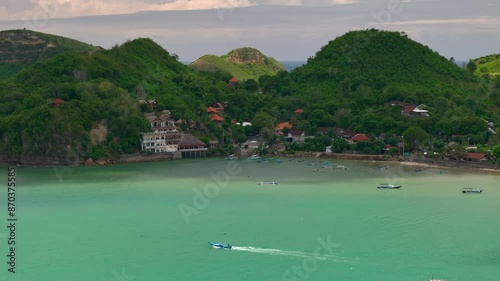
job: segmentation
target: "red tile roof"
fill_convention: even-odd
[[[342,130],[342,132],[340,134],[341,136],[346,137],[351,137],[357,134],[349,129],[345,129],[347,130]]]
[[[229,80],[230,83],[239,82],[239,80],[237,78],[233,77]]]
[[[210,113],[208,114],[213,113],[219,113],[219,111],[213,107],[208,107],[207,109],[207,113]]]
[[[486,157],[486,154],[482,153],[467,153],[467,155],[463,158],[472,159],[482,159]]]
[[[284,128],[288,128],[290,129],[292,128],[292,124],[291,124],[288,122],[284,122],[277,124],[276,128],[278,131],[282,131]]]
[[[296,114],[301,114],[305,111],[302,109],[298,109],[294,111]]]
[[[359,141],[366,141],[370,140],[370,137],[369,137],[364,134],[356,134],[351,140],[356,142]]]
[[[214,114],[211,118],[212,122],[213,121],[223,122],[224,120],[223,118],[216,114]]]
[[[415,108],[417,108],[416,106],[410,105],[409,106],[405,106],[403,110],[403,112],[408,113],[412,112]]]

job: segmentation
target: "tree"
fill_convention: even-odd
[[[491,157],[492,156],[497,160],[495,161],[500,161],[500,144],[499,144],[494,147],[493,148],[491,153]]]
[[[254,92],[258,90],[259,86],[258,82],[256,80],[252,79],[247,79],[243,84],[243,88],[244,86],[245,90]]]
[[[403,137],[405,141],[407,147],[411,147],[416,148],[422,142],[428,139],[430,137],[429,136],[426,131],[422,129],[419,127],[413,126],[408,129],[403,133]]]
[[[467,64],[467,70],[468,70],[472,73],[476,71],[477,67],[476,63],[474,62],[475,61],[471,59]]]
[[[458,143],[454,142],[450,143],[444,147],[444,152],[447,157],[458,160],[459,159],[463,159],[467,153],[465,148]]]
[[[336,138],[333,143],[332,150],[333,152],[340,153],[345,151],[349,148],[349,144],[347,140],[343,138]]]

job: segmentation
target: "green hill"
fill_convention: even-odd
[[[269,75],[275,75],[276,73],[285,69],[283,65],[274,59],[263,55],[259,50],[252,48],[246,47],[233,50],[227,54],[220,57],[213,55],[206,55],[201,57],[189,65],[192,68],[198,71],[216,72],[220,71],[228,73],[240,80],[246,80],[251,79],[258,80],[260,76]]]
[[[85,52],[89,52],[99,49],[95,47],[79,41],[67,38],[38,32],[27,30],[9,30],[7,31],[0,31],[0,80],[11,77],[16,74],[21,70],[41,60],[46,59],[68,50]]]
[[[408,128],[414,126],[424,129],[428,134],[441,139],[451,137],[451,134],[473,134],[479,139],[487,139],[485,120],[499,121],[494,109],[500,107],[500,91],[499,86],[482,81],[471,73],[464,70],[429,48],[407,37],[405,33],[373,30],[352,31],[331,41],[323,47],[303,66],[295,69],[288,75],[280,74],[260,82],[264,92],[276,95],[289,113],[298,108],[304,109],[304,113],[299,116],[293,115],[284,115],[278,112],[271,116],[281,121],[290,121],[300,125],[295,128],[312,132],[314,127],[341,127],[377,136],[382,133],[400,135]],[[429,111],[430,118],[408,118],[402,115],[400,106],[390,106],[394,101],[414,105],[425,105],[425,109]]]
[[[493,78],[494,77],[499,77],[500,79],[500,54],[494,54],[488,56],[482,57],[475,60],[475,61],[477,68],[475,72],[476,75],[478,75],[482,76],[486,74]]]
[[[150,126],[139,109],[137,99],[158,99],[158,110],[166,109],[171,110],[177,119],[200,120],[207,118],[203,95],[207,92],[206,103],[211,104],[218,100],[218,95],[227,89],[227,82],[214,77],[201,75],[178,61],[159,45],[149,39],[137,39],[116,47],[91,54],[74,51],[67,51],[48,59],[40,61],[22,71],[13,78],[0,82],[0,159],[10,159],[14,161],[36,159],[45,163],[62,162],[69,157],[73,159],[98,158],[112,158],[124,153],[136,152],[139,148],[139,132],[150,131]],[[90,131],[96,127],[105,127],[105,142],[96,143]],[[56,106],[51,102],[58,98],[64,101]]]

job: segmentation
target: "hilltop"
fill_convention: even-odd
[[[88,44],[76,40],[49,34],[27,30],[9,30],[7,31],[0,31],[0,80],[8,78],[13,76],[26,67],[44,59],[49,58],[66,51],[92,52],[101,49]]]
[[[280,98],[290,114],[286,115],[277,112],[271,116],[280,121],[290,121],[295,124],[294,129],[307,131],[314,134],[314,128],[323,127],[336,127],[377,136],[381,134],[391,134],[401,136],[406,129],[413,126],[421,128],[432,138],[451,137],[452,134],[474,135],[479,142],[489,138],[482,134],[487,131],[486,120],[498,122],[498,117],[494,110],[500,106],[499,85],[484,84],[470,72],[459,67],[451,61],[428,47],[411,39],[406,34],[399,32],[373,30],[352,31],[334,39],[324,46],[302,66],[293,70],[287,75],[281,74],[259,82],[264,93],[271,93]],[[407,118],[401,113],[405,105],[419,106],[430,113],[428,118]],[[292,113],[297,109],[302,109],[303,113],[299,115]]]
[[[474,60],[476,64],[477,68],[475,72],[476,75],[478,75],[482,76],[486,74],[493,78],[495,77],[499,77],[500,79],[500,54],[493,54],[491,55],[479,58]]]
[[[275,75],[277,72],[285,70],[285,67],[280,63],[274,59],[266,56],[256,49],[254,48],[246,47],[233,50],[227,54],[222,56],[208,55],[204,55],[189,65],[193,69],[200,71],[215,72],[220,71],[228,73],[240,80],[246,80],[251,79],[258,80],[260,76],[269,75]]]

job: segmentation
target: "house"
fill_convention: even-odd
[[[232,77],[229,81],[229,86],[232,88],[238,88],[240,87],[240,83],[238,79],[234,77]]]
[[[276,125],[276,131],[278,134],[282,134],[282,130],[286,128],[290,129],[292,128],[292,124],[288,122],[283,122]]]
[[[148,151],[156,153],[173,152],[178,150],[178,145],[180,141],[182,134],[178,132],[173,119],[170,111],[165,110],[158,116],[154,113],[144,113],[145,116],[150,123],[153,132],[142,133],[141,148],[142,151]]]
[[[217,123],[221,123],[224,122],[224,118],[223,118],[216,114],[215,114],[211,116],[211,120]]]
[[[215,114],[219,113],[219,110],[213,107],[209,107],[207,108],[207,112],[210,116],[210,114]]]
[[[298,109],[294,111],[295,114],[300,115],[305,111],[302,109]]]
[[[155,100],[139,100],[139,103],[140,105],[147,104],[154,110],[156,110],[158,105],[158,102]]]
[[[465,157],[464,158],[465,161],[468,161],[477,162],[486,160],[486,157],[487,155],[483,153],[467,153]]]
[[[182,154],[182,158],[195,158],[206,157],[206,153],[208,149],[206,144],[197,138],[190,134],[183,134],[181,141],[180,139],[179,150]]]
[[[349,140],[357,134],[349,129],[343,130],[345,129],[338,129],[337,131],[337,135],[341,137]]]
[[[220,146],[220,144],[218,140],[211,140],[213,141],[209,141],[209,148],[216,148]]]
[[[290,130],[286,139],[289,142],[304,142],[306,137],[304,131],[298,130]]]
[[[175,122],[172,118],[172,115],[170,111],[166,110],[165,110],[158,116],[154,113],[144,113],[145,117],[147,118],[150,123],[151,127],[154,131],[159,133],[164,132],[177,132],[177,130],[175,126]]]
[[[266,146],[266,142],[264,141],[255,140],[251,140],[244,143],[243,143],[241,147],[247,149],[258,149],[260,147],[264,147]]]
[[[142,133],[141,151],[148,151],[156,153],[174,152],[178,150],[178,146],[182,137],[182,133],[164,133],[152,132],[150,133]]]
[[[414,117],[429,117],[429,115],[428,111],[423,109],[425,106],[426,105],[421,105],[417,106],[413,105],[406,105],[408,106],[403,106],[402,109],[401,114],[405,116]]]
[[[368,141],[370,140],[370,137],[364,134],[358,134],[354,135],[351,139],[351,141],[355,142]]]

